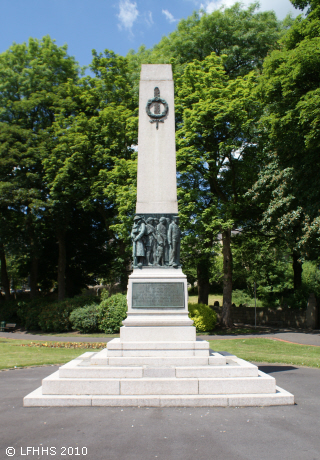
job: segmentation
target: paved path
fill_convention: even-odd
[[[5,338],[12,339],[25,340],[44,341],[67,342],[89,342],[94,343],[109,342],[114,337],[102,337],[98,338],[90,337],[72,336],[62,337],[39,335],[27,333],[9,332],[0,332],[0,337]]]
[[[303,332],[291,331],[280,331],[276,332],[253,334],[234,335],[230,335],[198,336],[205,340],[219,340],[223,339],[244,338],[244,337],[249,338],[274,338],[280,340],[287,341],[293,343],[308,345],[316,346],[320,346],[320,331],[309,331]]]
[[[206,335],[197,337],[204,340],[216,340],[242,338],[244,337],[249,338],[255,338],[259,337],[268,338],[274,338],[294,343],[317,346],[320,346],[320,331],[307,331],[279,330],[279,331],[267,333],[263,332],[255,334],[235,335],[216,335],[210,336]],[[103,337],[97,338],[76,336],[62,337],[37,335],[26,333],[10,332],[0,332],[0,337],[23,340],[34,340],[66,342],[109,342],[114,337]]]
[[[320,370],[316,369],[264,364],[261,369],[275,377],[279,385],[295,395],[296,406],[229,408],[156,408],[86,407],[46,407],[22,408],[22,398],[41,385],[41,380],[56,370],[56,366],[11,370],[0,372],[0,458],[17,460],[29,458],[38,459],[60,459],[69,458],[83,460],[209,460],[320,460],[320,393],[319,388]],[[16,449],[14,456],[8,457],[5,450],[9,447]],[[74,456],[62,456],[68,452],[64,447],[73,449]],[[27,447],[35,450],[27,451]]]

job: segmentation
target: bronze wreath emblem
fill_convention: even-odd
[[[156,123],[156,127],[158,130],[158,125],[160,121],[160,123],[164,123],[164,116],[165,118],[168,112],[168,104],[165,100],[160,97],[160,91],[158,87],[154,87],[154,98],[148,100],[146,107],[146,112],[150,119],[151,117],[150,123]],[[164,107],[164,108],[162,112],[160,112],[160,107],[161,103]],[[150,109],[153,104],[154,106],[154,112],[150,112],[152,111]]]

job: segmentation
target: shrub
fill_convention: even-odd
[[[88,296],[78,296],[78,297],[66,299],[63,301],[58,301],[48,298],[39,298],[32,300],[17,301],[17,314],[21,325],[27,329],[32,330],[41,330],[49,332],[63,332],[71,330],[71,324],[69,318],[71,312],[77,308],[82,307],[88,304]],[[90,298],[90,305],[94,303],[98,304],[100,299],[98,297],[94,298]]]
[[[8,323],[17,323],[19,322],[19,318],[17,314],[17,312],[18,306],[16,301],[12,300],[4,300],[0,302],[0,321],[4,321]]]
[[[116,294],[109,297],[104,296],[104,299],[98,307],[99,315],[99,329],[106,333],[117,333],[122,325],[122,321],[126,318],[127,314],[127,306],[126,295],[122,294]]]
[[[77,308],[71,312],[69,319],[73,329],[78,330],[83,333],[97,332],[99,329],[99,316],[98,307],[96,304],[86,305],[87,306]]]
[[[205,332],[212,331],[215,327],[217,321],[217,317],[216,312],[211,309],[208,305],[202,304],[198,304],[188,303],[189,316],[194,322],[195,327],[197,332]]]
[[[18,308],[17,313],[19,318],[20,324],[28,330],[40,330],[39,321],[39,316],[42,310],[52,304],[54,300],[48,299],[39,299],[19,301],[17,302]]]
[[[88,301],[88,296],[80,296],[70,299],[66,299],[62,301],[57,301],[53,302],[42,309],[40,315],[39,313],[38,322],[41,330],[49,332],[62,332],[71,331],[72,325],[69,318],[72,311],[80,307],[87,305]],[[98,303],[100,299],[94,299],[90,299],[90,303]]]

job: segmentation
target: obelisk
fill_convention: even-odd
[[[138,151],[137,196],[136,214],[174,214],[178,213],[177,197],[176,174],[175,133],[174,92],[174,88],[171,65],[142,65],[140,78],[139,99],[139,118]]]
[[[149,65],[142,65],[140,78],[139,99],[138,169],[137,178],[137,194],[136,213],[131,234],[133,249],[133,273],[129,276],[128,293],[128,315],[120,332],[120,341],[151,340],[155,341],[178,340],[195,340],[195,330],[188,316],[187,280],[181,269],[180,260],[180,242],[181,234],[179,226],[177,197],[175,133],[174,90],[171,64]]]

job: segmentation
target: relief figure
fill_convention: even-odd
[[[157,246],[157,255],[156,264],[161,266],[165,265],[165,247],[167,243],[167,236],[166,219],[165,217],[161,217],[157,226],[156,232]]]
[[[134,222],[131,233],[131,237],[133,245],[133,267],[153,266],[170,267],[175,267],[180,266],[180,244],[181,232],[179,226],[179,221],[178,216],[174,216],[172,222],[170,217],[141,215],[134,216]]]
[[[152,266],[154,262],[154,256],[155,252],[154,251],[156,242],[155,239],[155,229],[153,225],[154,221],[153,217],[149,217],[146,221],[146,227],[145,232],[146,236],[145,240],[146,248],[146,263],[148,266]]]
[[[169,225],[168,234],[168,240],[170,248],[170,258],[169,265],[173,267],[176,267],[180,265],[180,245],[181,233],[180,229],[178,225],[179,224],[179,220],[178,216],[174,216],[173,218],[173,222]]]
[[[134,216],[134,224],[131,232],[131,236],[133,243],[133,263],[134,267],[139,267],[139,268],[143,267],[145,255],[144,238],[146,226],[143,220],[140,216]]]

